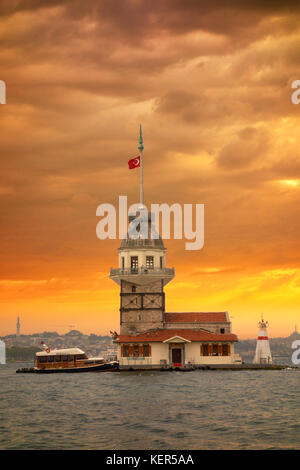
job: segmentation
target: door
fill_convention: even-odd
[[[182,349],[180,348],[172,348],[172,361],[174,365],[181,365],[182,363]]]

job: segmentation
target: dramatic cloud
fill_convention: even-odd
[[[0,188],[1,258],[0,271],[2,334],[13,331],[16,314],[22,313],[27,330],[50,327],[52,315],[69,319],[62,323],[76,323],[78,329],[103,332],[118,327],[118,290],[108,278],[109,267],[117,263],[118,241],[101,242],[95,237],[96,207],[103,202],[117,203],[119,194],[128,194],[130,204],[138,198],[138,173],[127,171],[127,159],[136,154],[138,124],[143,121],[145,144],[144,170],[146,202],[205,203],[205,246],[201,252],[185,253],[183,241],[167,241],[168,263],[176,266],[176,279],[167,288],[167,308],[174,310],[230,310],[242,335],[254,335],[257,316],[264,310],[277,333],[288,333],[296,320],[300,298],[298,269],[300,260],[299,243],[300,225],[298,213],[300,198],[299,107],[291,103],[291,81],[300,78],[300,5],[298,1],[274,2],[244,1],[153,0],[48,0],[2,0],[0,7],[0,78],[7,84],[7,104],[0,107]]]

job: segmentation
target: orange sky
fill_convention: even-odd
[[[261,311],[270,322],[270,336],[288,335],[299,320],[300,288],[299,208],[300,196],[300,152],[299,147],[300,107],[291,103],[291,82],[300,78],[300,3],[295,1],[277,2],[240,1],[150,0],[64,0],[0,0],[0,77],[7,85],[7,105],[0,105],[0,239],[0,336],[15,332],[16,317],[20,314],[23,333],[47,330],[67,332],[71,325],[84,332],[106,333],[111,329],[119,329],[119,289],[108,277],[110,266],[116,267],[119,241],[101,241],[96,238],[96,207],[103,202],[116,204],[118,196],[127,194],[130,203],[136,202],[138,195],[138,171],[127,171],[127,159],[137,154],[138,123],[143,122],[145,149],[144,153],[145,203],[205,203],[205,245],[202,251],[184,251],[184,241],[166,241],[168,266],[176,266],[176,277],[166,288],[166,307],[168,311],[229,311],[235,332],[242,338],[255,336]]]

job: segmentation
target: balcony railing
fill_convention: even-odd
[[[159,275],[161,274],[165,275],[174,276],[175,274],[175,268],[151,268],[142,267],[138,268],[119,268],[115,269],[111,268],[110,272],[110,276],[123,275],[131,275],[148,274],[152,275],[155,274]]]

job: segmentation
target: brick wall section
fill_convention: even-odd
[[[133,283],[125,281],[122,281],[121,293],[122,292],[127,293],[131,293],[132,291],[132,287],[134,286],[136,287],[136,291],[137,293],[150,292],[163,292],[163,290],[161,280],[158,280],[151,284],[141,285],[136,285]]]
[[[143,297],[144,304],[151,308],[151,300],[154,300],[157,309],[153,309],[149,308],[145,309],[140,308],[142,300],[140,294],[163,293],[163,283],[159,280],[151,284],[143,285],[136,285],[130,282],[122,281],[121,289],[121,293],[130,294],[129,296],[126,296],[121,299],[120,312],[120,334],[137,334],[152,329],[163,328],[164,312],[164,296],[152,294],[154,296]],[[135,303],[137,308],[128,308],[129,304],[128,299],[132,299]],[[132,292],[132,287],[135,286],[135,292]]]

